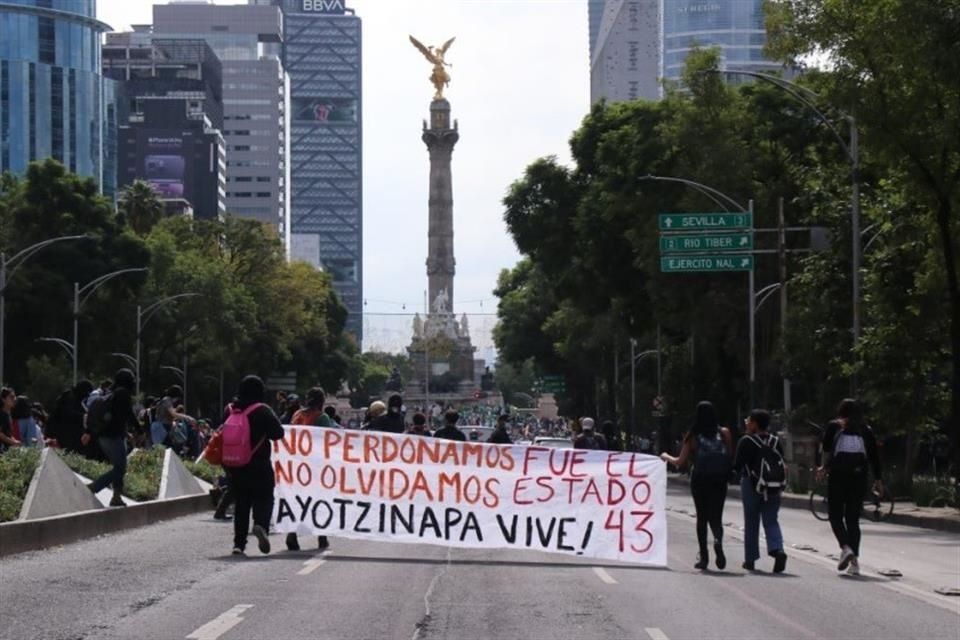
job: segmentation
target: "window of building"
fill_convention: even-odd
[[[246,183],[252,182],[252,177],[250,176],[239,176],[232,179],[233,182],[248,182]]]
[[[272,178],[269,176],[258,176],[256,179],[257,182],[266,183],[268,183],[272,182]]]

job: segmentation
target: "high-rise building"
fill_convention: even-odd
[[[680,79],[689,52],[696,47],[720,49],[721,63],[724,69],[758,71],[783,69],[780,64],[767,60],[762,53],[766,38],[762,0],[588,0],[591,61],[591,97],[593,102],[603,99],[619,101],[641,98],[658,99],[662,97],[663,81]]]
[[[290,246],[289,109],[288,79],[282,63],[283,17],[280,8],[271,6],[225,5],[173,2],[166,5],[155,5],[153,9],[153,31],[156,37],[204,39],[217,55],[223,67],[224,138],[227,146],[227,177],[226,209],[228,214],[261,221],[277,228],[288,250]]]
[[[663,77],[673,80],[678,79],[683,69],[688,52],[694,47],[720,47],[723,68],[733,70],[762,71],[782,69],[782,65],[764,58],[763,50],[766,40],[766,32],[763,7],[764,0],[663,0]]]
[[[152,185],[171,211],[190,212],[198,219],[219,219],[225,214],[226,181],[225,144],[221,131],[223,124],[222,67],[220,61],[204,40],[167,39],[156,36],[146,27],[140,27],[138,31],[108,34],[103,53],[103,70],[105,75],[122,83],[125,102],[121,107],[124,117],[119,128],[119,186],[125,186],[136,180],[143,180]]]
[[[605,0],[600,7],[591,2],[589,6],[591,36],[591,100],[625,101],[642,98],[655,100],[661,98],[660,71],[660,0]],[[594,25],[597,30],[595,41],[593,35]]]
[[[360,343],[362,339],[363,285],[362,130],[362,70],[361,19],[340,0],[250,0],[250,4],[281,6],[285,15],[284,64],[290,79],[291,111],[291,183],[292,187],[291,256],[306,261],[329,272],[348,310],[347,328]]]
[[[117,121],[115,83],[104,79],[101,73],[101,53],[100,34],[111,29],[95,17],[95,0],[6,0],[0,4],[0,171],[24,172],[31,161],[52,157],[77,174],[94,178],[105,194],[112,196],[115,190],[116,154],[113,137]]]

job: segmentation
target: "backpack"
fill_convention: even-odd
[[[769,491],[778,492],[785,488],[786,478],[786,471],[782,456],[777,449],[778,438],[771,434],[765,441],[757,435],[749,436],[758,448],[758,461],[757,468],[750,471],[751,475],[755,481],[756,492],[766,497]]]
[[[112,402],[113,394],[109,393],[105,395],[99,395],[92,401],[88,407],[86,419],[86,429],[96,436],[104,435],[113,419],[112,410]]]
[[[697,448],[694,463],[694,471],[695,475],[723,478],[728,477],[733,466],[721,433],[718,429],[715,437],[711,438],[701,435],[697,435]]]
[[[229,408],[230,414],[222,427],[222,466],[234,468],[246,466],[250,463],[254,454],[264,442],[265,436],[255,447],[251,447],[251,428],[249,417],[252,412],[265,405],[261,403],[254,403],[242,411],[231,404]]]
[[[848,430],[840,428],[834,439],[830,464],[830,471],[848,474],[866,474],[868,462],[864,438],[860,431]]]

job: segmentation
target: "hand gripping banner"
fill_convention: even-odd
[[[277,532],[395,542],[444,545],[459,548],[522,549],[659,566],[667,566],[666,466],[656,457],[630,453],[457,442],[420,436],[308,427],[286,427],[285,438],[272,446],[276,483],[273,521]]]

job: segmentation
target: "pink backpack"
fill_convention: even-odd
[[[241,411],[233,405],[229,406],[230,414],[222,427],[222,442],[223,450],[221,466],[234,468],[248,465],[257,449],[264,443],[264,437],[255,447],[251,447],[251,430],[249,415],[257,409],[265,405],[261,403],[256,403]]]

